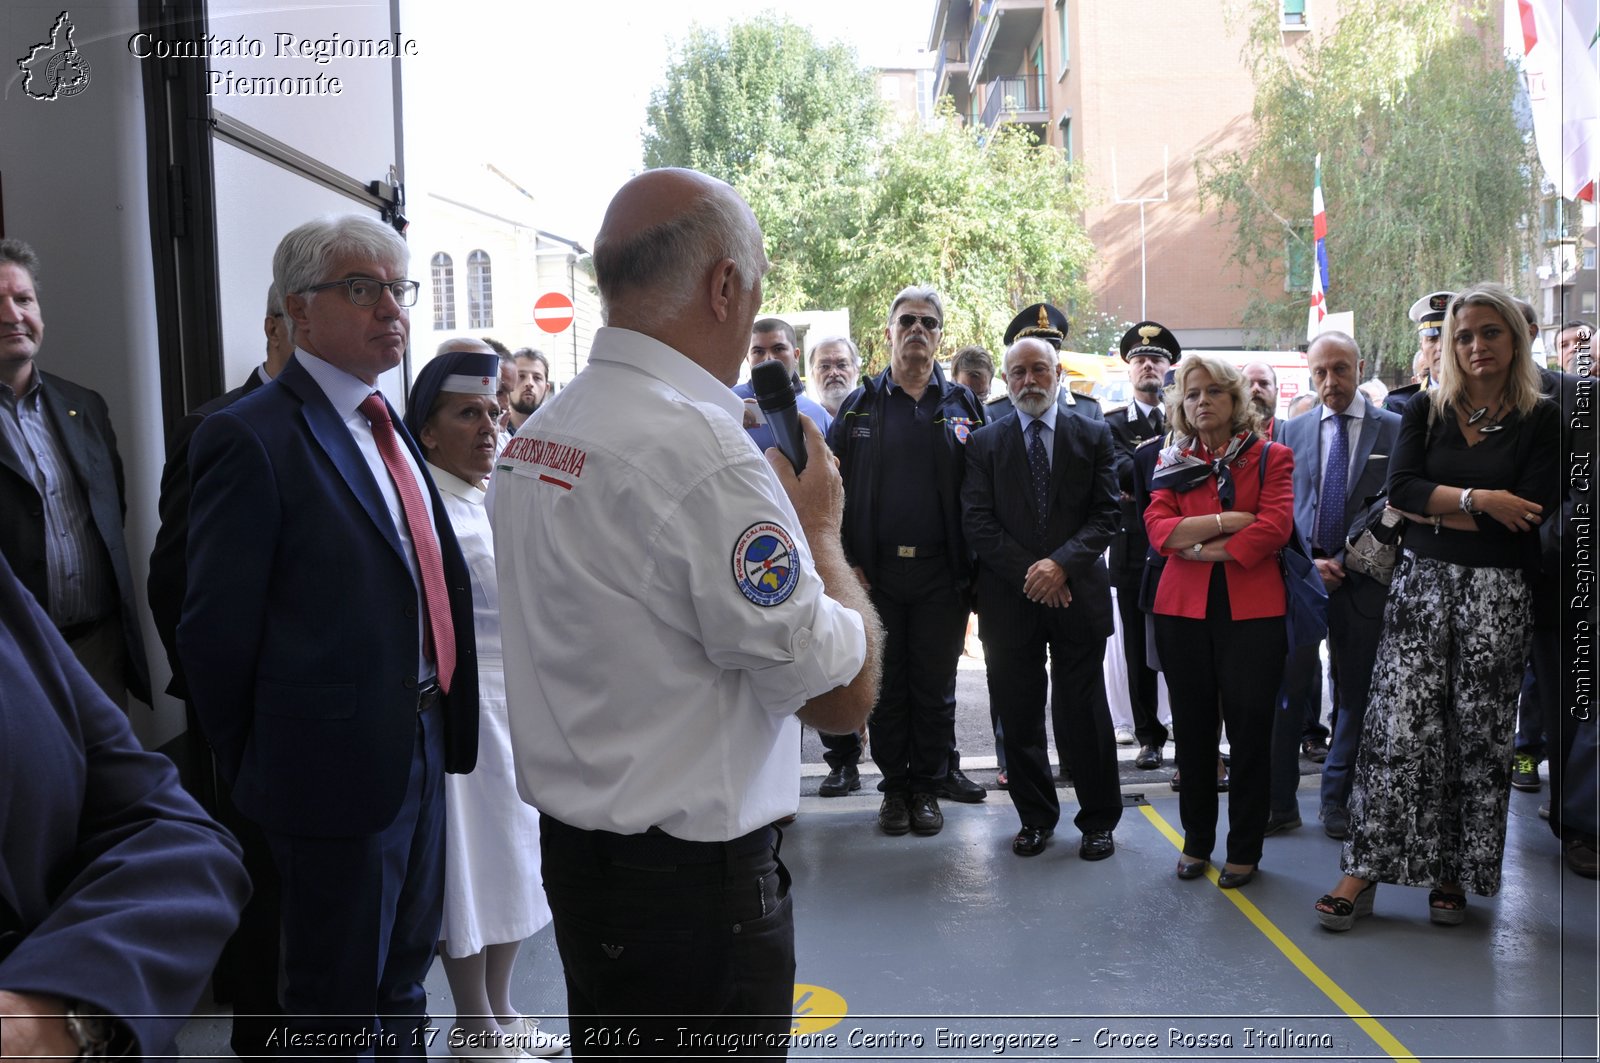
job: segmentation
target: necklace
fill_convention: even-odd
[[[1503,399],[1496,403],[1494,417],[1489,417],[1489,407],[1486,405],[1471,412],[1467,419],[1467,425],[1471,427],[1475,426],[1480,435],[1501,431],[1504,426],[1500,423],[1503,416],[1504,404]]]

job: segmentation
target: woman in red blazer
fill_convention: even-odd
[[[1232,757],[1226,863],[1217,883],[1223,888],[1240,887],[1254,878],[1268,816],[1270,730],[1287,647],[1284,623],[1285,591],[1276,555],[1292,533],[1292,455],[1288,447],[1271,445],[1264,471],[1261,464],[1266,449],[1239,370],[1219,359],[1193,353],[1179,364],[1166,403],[1175,442],[1158,457],[1145,519],[1150,542],[1166,559],[1153,604],[1156,645],[1170,691],[1180,776],[1207,779],[1217,763],[1219,709],[1230,739]],[[1218,794],[1211,786],[1186,786],[1180,790],[1179,812],[1186,835],[1177,877],[1191,879],[1203,875],[1217,838]]]

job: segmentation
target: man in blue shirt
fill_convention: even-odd
[[[797,353],[798,341],[791,325],[779,318],[761,318],[753,326],[747,361],[751,367],[772,358],[783,364],[793,384],[798,411],[811,418],[825,436],[833,420],[826,409],[805,394],[798,370]],[[756,406],[753,385],[747,381],[734,387],[734,393],[746,402],[745,427],[762,453],[776,445],[772,431]]]

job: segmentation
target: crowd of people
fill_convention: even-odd
[[[1020,310],[994,356],[973,346],[940,363],[946,307],[937,289],[909,284],[886,307],[887,366],[868,376],[848,335],[803,342],[789,322],[759,315],[766,262],[759,225],[732,188],[691,170],[652,170],[628,182],[611,202],[593,253],[605,318],[584,371],[556,395],[544,355],[470,337],[446,342],[415,378],[402,417],[376,385],[404,357],[418,288],[395,230],[353,215],[299,225],[276,247],[264,321],[266,358],[239,387],[189,413],[170,439],[147,593],[179,697],[214,758],[213,822],[111,707],[151,696],[121,519],[125,501],[115,438],[101,397],[35,366],[43,334],[38,257],[21,241],[0,241],[0,543],[5,652],[35,677],[2,695],[86,782],[77,792],[151,828],[80,857],[130,866],[84,885],[2,836],[19,911],[0,906],[0,1013],[41,1016],[5,1032],[4,1049],[163,1053],[176,1027],[136,1017],[190,1009],[217,959],[239,1055],[423,1055],[430,1040],[423,977],[440,956],[457,1011],[445,1042],[458,1057],[538,1057],[566,1049],[510,999],[520,943],[553,923],[576,1055],[634,1055],[640,1043],[603,1036],[625,1014],[636,1033],[781,1056],[794,976],[793,912],[780,829],[797,813],[800,725],[823,733],[826,798],[857,792],[868,751],[880,779],[879,831],[938,835],[945,801],[984,801],[955,747],[956,671],[976,611],[1000,773],[1020,823],[1010,848],[1024,859],[1047,849],[1071,782],[1081,859],[1112,858],[1122,804],[1104,655],[1119,616],[1136,768],[1159,770],[1175,741],[1183,881],[1206,876],[1218,841],[1219,792],[1229,791],[1220,888],[1251,883],[1269,837],[1299,827],[1300,757],[1324,760],[1317,806],[1345,873],[1314,913],[1333,932],[1370,913],[1377,883],[1426,888],[1429,919],[1452,925],[1500,885],[1509,789],[1547,754],[1553,827],[1575,872],[1595,876],[1595,831],[1563,802],[1563,769],[1580,730],[1562,709],[1557,590],[1573,496],[1560,476],[1561,410],[1592,369],[1591,327],[1574,322],[1558,333],[1561,370],[1534,366],[1530,309],[1495,283],[1419,299],[1413,384],[1375,395],[1356,339],[1327,331],[1306,350],[1314,399],[1279,419],[1273,369],[1187,352],[1164,323],[1139,321],[1121,339],[1134,400],[1111,411],[1066,386],[1059,355],[1071,322],[1044,302]],[[126,940],[167,933],[151,969],[61,984],[45,950],[94,957],[106,941],[51,924],[51,909],[93,904],[95,889],[127,890]],[[1303,542],[1324,585],[1334,720],[1323,728],[1319,646],[1289,646],[1282,552]],[[804,462],[792,462],[740,369],[774,360],[792,382]],[[1346,563],[1350,531],[1386,507],[1405,523],[1392,585]],[[5,787],[44,786],[7,743]],[[53,798],[70,832],[104,814]],[[1163,682],[1171,702],[1171,732],[1157,711]]]

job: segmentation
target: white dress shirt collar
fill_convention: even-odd
[[[596,331],[593,347],[603,349],[604,354],[592,355],[592,360],[611,361],[637,369],[661,380],[693,401],[711,403],[719,406],[742,425],[745,405],[731,389],[679,351],[647,335],[630,330],[607,326]]]
[[[1058,409],[1057,405],[1053,401],[1037,418],[1016,407],[1022,432],[1026,436],[1033,421],[1037,420],[1043,423],[1045,432],[1053,433],[1055,426]]]
[[[341,419],[346,419],[356,412],[360,405],[371,393],[380,389],[312,354],[298,347],[295,352],[295,357],[313,378]]]
[[[1354,396],[1348,406],[1341,413],[1359,421],[1365,418],[1367,403],[1363,393],[1359,389],[1354,392]],[[1330,406],[1322,405],[1321,410],[1321,416],[1324,421],[1336,415]]]

